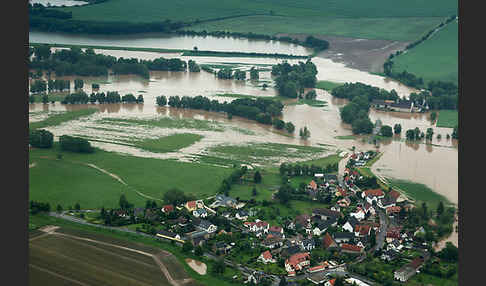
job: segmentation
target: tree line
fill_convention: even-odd
[[[59,141],[61,149],[61,150],[82,153],[92,153],[94,152],[94,148],[93,148],[88,140],[82,138],[70,136],[68,135],[63,135],[59,137]]]
[[[302,97],[305,88],[311,88],[315,87],[317,79],[316,77],[317,73],[317,69],[314,63],[313,64],[309,58],[305,63],[300,61],[298,64],[291,65],[285,61],[276,65],[273,65],[271,73],[275,78],[275,82],[278,93],[281,96],[293,98]]]
[[[282,176],[286,175],[290,177],[295,176],[312,176],[312,178],[315,174],[322,173],[330,173],[338,171],[338,163],[330,164],[326,165],[325,167],[319,166],[313,164],[309,165],[307,164],[303,164],[295,163],[297,164],[282,163],[279,168],[279,171]]]
[[[369,118],[368,114],[371,101],[376,99],[389,100],[397,100],[399,97],[395,90],[389,92],[383,89],[382,89],[358,82],[359,83],[345,83],[344,85],[334,88],[331,93],[333,96],[350,100],[344,107],[340,109],[340,115],[343,122],[351,124],[353,133],[356,134],[368,134],[372,133],[374,125]]]
[[[168,71],[187,71],[187,62],[177,58],[169,59],[165,59],[161,57],[153,60],[140,60],[136,58],[117,58],[113,56],[100,54],[96,54],[93,49],[89,48],[83,52],[80,47],[72,47],[69,49],[58,50],[51,54],[50,45],[35,45],[31,51],[34,56],[32,61],[28,61],[30,69],[45,70],[55,72],[56,76],[67,76],[71,75],[90,76],[107,76],[109,68],[116,74],[136,74],[149,79],[149,70]],[[191,67],[189,71],[197,72],[199,68],[195,62],[191,60]]]
[[[186,96],[170,96],[169,99],[162,95],[156,98],[157,105],[164,106],[167,104],[172,107],[179,108],[184,108],[199,109],[208,111],[223,112],[227,112],[229,119],[234,115],[239,116],[253,120],[263,124],[272,125],[277,129],[286,129],[286,132],[293,133],[296,127],[290,122],[285,122],[278,118],[277,117],[282,115],[283,105],[280,101],[263,98],[251,99],[253,98],[239,98],[234,100],[229,103],[225,102],[221,103],[217,100],[212,100],[207,97],[201,96],[192,97]]]
[[[427,86],[427,91],[422,91],[418,93],[410,93],[410,100],[414,102],[414,104],[420,104],[425,101],[428,105],[430,109],[450,109],[455,110],[458,106],[458,86],[453,83],[449,82],[437,81],[430,81]]]

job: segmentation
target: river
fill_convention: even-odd
[[[318,144],[329,144],[333,146],[330,151],[350,149],[354,146],[359,150],[377,149],[385,154],[374,164],[373,171],[385,176],[422,183],[448,198],[455,205],[458,201],[458,163],[457,140],[446,139],[446,135],[452,132],[452,128],[438,128],[431,125],[428,113],[420,114],[412,114],[393,112],[370,111],[370,117],[373,122],[379,118],[386,125],[402,124],[403,136],[406,130],[418,127],[424,132],[429,127],[433,127],[435,132],[432,145],[412,144],[397,139],[381,142],[378,147],[360,139],[346,140],[335,138],[352,134],[350,126],[341,122],[338,109],[345,104],[346,100],[334,98],[326,91],[318,90],[318,99],[328,102],[326,107],[313,107],[306,105],[286,105],[283,111],[283,120],[293,122],[298,133],[299,128],[307,126],[311,132],[310,140],[302,140],[297,136],[293,137],[283,136],[270,127],[242,118],[235,117],[230,121],[222,114],[191,110],[177,110],[167,107],[156,107],[154,98],[159,95],[185,95],[189,96],[204,95],[220,100],[232,100],[212,95],[220,93],[234,93],[261,96],[275,96],[275,91],[271,88],[264,90],[260,87],[263,82],[271,82],[270,71],[260,72],[260,82],[228,80],[219,80],[213,75],[203,71],[199,73],[181,72],[159,72],[151,71],[149,80],[129,75],[100,77],[96,78],[84,77],[86,93],[91,93],[91,82],[99,82],[101,91],[119,91],[121,95],[132,93],[136,96],[143,93],[145,104],[129,104],[95,105],[101,110],[92,118],[115,117],[126,117],[149,118],[156,116],[170,116],[214,120],[230,126],[251,130],[255,134],[244,134],[231,128],[221,132],[191,130],[195,133],[204,133],[205,138],[193,145],[183,149],[176,153],[157,154],[141,151],[131,147],[99,142],[93,144],[104,148],[140,156],[164,158],[185,158],[191,154],[202,154],[207,147],[224,143],[269,142],[318,146]],[[125,37],[68,36],[57,33],[43,33],[30,31],[30,41],[70,44],[81,44],[192,49],[196,44],[200,50],[238,51],[290,53],[294,54],[305,53],[304,49],[289,44],[238,39],[206,37],[177,37],[171,38],[143,37],[137,38]],[[326,80],[336,82],[361,82],[388,90],[395,89],[401,97],[406,97],[415,90],[387,78],[351,68],[326,58],[315,57],[312,59],[318,70],[318,80]],[[268,68],[282,60],[266,58],[181,57],[180,53],[165,53],[101,50],[95,52],[126,58],[134,57],[146,59],[180,57],[185,60],[192,59],[199,64],[226,64],[247,68],[255,65],[261,68]],[[64,134],[89,134],[99,136],[108,136],[106,132],[87,127],[95,127],[94,120],[79,120],[66,125],[49,128],[55,135]],[[32,112],[45,110],[63,111],[82,107],[57,104],[30,104],[28,109]],[[169,131],[160,129],[155,134],[167,135]],[[148,131],[132,129],[143,136]],[[443,135],[441,140],[436,138],[437,133]],[[299,60],[289,60],[289,63],[295,63]]]

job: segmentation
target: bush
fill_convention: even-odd
[[[39,130],[33,130],[29,132],[29,144],[34,147],[43,148],[51,148],[53,144],[53,134],[46,130],[43,129]]]
[[[74,137],[66,135],[62,135],[59,139],[60,145],[62,150],[67,151],[83,153],[90,153],[94,152],[94,148],[93,148],[88,140],[82,138]]]

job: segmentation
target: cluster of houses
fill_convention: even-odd
[[[372,101],[371,106],[379,110],[406,112],[412,113],[413,112],[424,112],[429,109],[428,104],[423,100],[421,104],[414,104],[414,102],[409,100],[384,100],[376,99]]]
[[[309,273],[308,280],[316,284],[332,285],[335,283],[322,275],[326,270],[340,266],[334,261],[322,261],[312,267],[310,258],[313,250],[318,247],[334,252],[350,254],[358,256],[363,255],[370,247],[372,236],[380,231],[380,220],[377,212],[384,213],[392,220],[400,214],[406,200],[396,190],[386,191],[379,189],[360,190],[354,183],[362,176],[351,166],[345,169],[342,184],[338,180],[338,176],[331,174],[315,174],[314,178],[308,183],[305,189],[311,199],[315,199],[320,192],[331,196],[333,203],[327,208],[316,208],[307,214],[301,214],[279,225],[273,225],[258,218],[258,211],[253,208],[245,209],[245,203],[224,195],[218,195],[206,205],[203,200],[188,201],[179,206],[165,205],[159,211],[168,215],[175,211],[186,211],[190,215],[174,217],[163,222],[165,229],[157,231],[156,236],[182,243],[190,243],[201,246],[216,235],[227,232],[210,222],[212,216],[220,216],[230,221],[233,227],[256,238],[258,245],[265,249],[255,260],[264,264],[271,264],[283,259],[285,270],[288,276],[295,276],[301,273]],[[414,233],[404,233],[400,226],[391,225],[386,231],[384,248],[380,259],[386,262],[394,260],[403,249],[410,249],[414,235],[424,230],[419,229]],[[395,271],[395,279],[402,281],[406,281],[422,264],[417,260]],[[227,254],[237,242],[227,243],[220,241],[213,244],[213,251],[219,254]],[[351,154],[355,166],[373,158],[374,152],[360,152]],[[156,218],[156,211],[138,208],[135,215],[145,214],[145,218]],[[252,279],[258,277],[257,272]]]

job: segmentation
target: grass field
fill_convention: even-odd
[[[267,34],[284,33],[310,33],[340,35],[365,38],[392,39],[402,41],[410,41],[414,40],[435,25],[439,23],[441,19],[457,13],[457,0],[435,0],[427,1],[415,0],[409,1],[401,0],[397,1],[375,0],[363,2],[357,2],[352,0],[334,1],[317,1],[305,0],[297,2],[289,0],[251,1],[240,0],[220,1],[213,0],[203,1],[189,0],[182,2],[163,3],[157,0],[141,0],[136,2],[129,0],[111,0],[100,4],[77,7],[68,7],[59,9],[73,12],[73,19],[78,20],[102,21],[141,22],[160,22],[167,19],[188,22],[226,17],[247,16],[209,22],[202,22],[198,25],[189,29],[224,30],[250,32]]]
[[[458,125],[458,111],[456,110],[439,110],[438,115],[437,124],[436,122],[436,127],[444,127],[453,128]]]
[[[51,126],[55,126],[68,121],[77,119],[81,117],[90,115],[98,111],[97,109],[91,108],[87,108],[89,109],[84,109],[75,111],[71,111],[53,115],[48,117],[47,119],[41,121],[29,123],[29,129],[33,130],[34,129],[38,129],[47,127]]]
[[[198,134],[184,133],[175,134],[155,139],[145,139],[139,142],[135,143],[135,146],[142,149],[152,152],[161,153],[169,152],[173,152],[178,150],[189,146],[202,139],[204,137]]]
[[[49,103],[53,101],[55,102],[59,102],[63,100],[69,93],[70,92],[50,92],[52,93],[48,93],[48,99]],[[34,102],[42,102],[43,94],[37,94],[32,96],[34,96]]]
[[[323,89],[330,92],[333,89],[342,85],[344,84],[340,83],[337,83],[329,81],[318,81],[316,85],[316,88],[321,89]]]
[[[409,50],[406,53],[394,58],[393,72],[400,72],[405,70],[423,78],[425,83],[434,80],[451,81],[458,84],[458,23],[453,21],[429,39]]]
[[[300,99],[297,101],[286,104],[289,105],[297,105],[306,104],[313,107],[323,107],[327,106],[327,102],[326,101],[311,99]]]
[[[356,139],[356,136],[354,135],[348,135],[344,136],[335,136],[334,138],[341,140],[352,140]]]
[[[435,192],[431,189],[425,185],[404,180],[390,179],[389,182],[392,187],[396,187],[404,191],[406,195],[410,197],[416,201],[416,205],[421,205],[422,202],[426,202],[430,209],[435,209],[441,200],[445,205],[450,204],[447,198]]]
[[[29,193],[30,199],[50,203],[53,208],[59,203],[65,208],[78,202],[83,209],[91,208],[112,207],[117,205],[121,193],[125,193],[129,201],[137,206],[144,206],[147,198],[137,194],[135,190],[152,197],[162,199],[164,193],[171,189],[176,187],[185,192],[192,193],[199,197],[212,195],[216,192],[221,182],[232,170],[228,168],[216,167],[203,164],[188,163],[171,160],[165,160],[127,156],[98,149],[92,154],[82,154],[67,152],[59,152],[57,143],[52,149],[32,149],[29,154],[29,163],[35,162],[36,166],[29,169]],[[126,187],[113,178],[93,168],[83,165],[83,163],[90,163],[117,175],[129,186]],[[55,158],[58,152],[64,155],[60,161]]]

